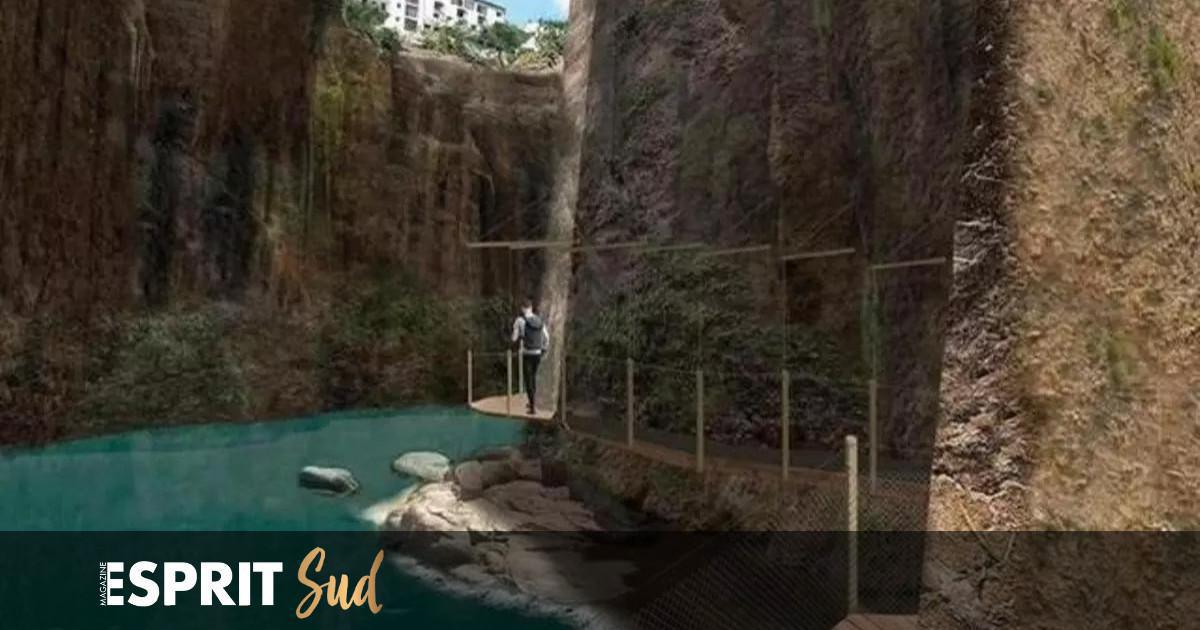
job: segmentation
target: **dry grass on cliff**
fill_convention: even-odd
[[[1013,231],[1009,261],[1015,267],[1008,291],[1017,291],[1018,321],[1007,337],[1013,348],[1005,379],[1023,409],[1017,427],[973,420],[969,426],[989,467],[1000,468],[1014,454],[1025,468],[1003,491],[964,477],[953,501],[968,507],[963,512],[935,507],[934,527],[1006,527],[1124,529],[1195,527],[1200,521],[1200,437],[1195,432],[1200,384],[1200,176],[1196,155],[1200,154],[1200,77],[1198,73],[1200,14],[1188,0],[1109,0],[1085,3],[1027,3],[1014,13],[1017,47],[1013,62],[1015,139],[1012,168],[1002,212]]]
[[[1200,58],[1200,15],[1188,0],[1165,0],[1153,3],[1113,0],[1102,3],[1035,4],[1024,18],[1023,145],[1018,156],[1022,192],[1016,199],[1018,255],[1030,280],[1020,359],[1037,426],[1034,519],[1051,527],[1126,528],[1195,526],[1200,520],[1197,501],[1200,442],[1195,434],[1196,400],[1189,395],[1200,390],[1200,210],[1200,176],[1194,160],[1200,148],[1200,76],[1193,64]]]

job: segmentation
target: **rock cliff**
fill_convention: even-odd
[[[341,26],[340,3],[328,0],[247,1],[127,0],[82,3],[63,0],[19,0],[0,7],[0,43],[6,80],[0,91],[0,320],[0,399],[7,419],[4,440],[27,441],[103,426],[100,416],[167,421],[184,418],[245,417],[442,397],[462,388],[458,357],[476,333],[480,299],[537,291],[541,261],[466,250],[466,240],[542,238],[555,174],[562,99],[559,76],[486,71],[449,60],[385,54]],[[437,335],[412,328],[414,321],[446,332],[428,344],[446,354],[429,356],[411,340]],[[163,400],[138,405],[139,394],[122,394],[132,384]],[[413,317],[407,303],[426,305]],[[172,341],[158,344],[150,330]]]

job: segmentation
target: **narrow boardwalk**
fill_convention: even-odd
[[[855,614],[849,616],[835,627],[834,630],[915,630],[919,627],[917,617],[913,615],[889,615]]]
[[[681,468],[695,469],[694,455],[687,447],[689,440],[681,435],[672,440],[656,435],[649,442],[643,434],[630,445],[626,444],[619,426],[612,423],[604,424],[593,419],[572,417],[568,428],[574,434],[603,445],[624,450],[651,460]],[[705,470],[756,474],[778,478],[781,473],[780,464],[774,460],[779,455],[760,450],[757,457],[742,456],[738,453],[722,453],[722,448],[710,442],[705,459]],[[515,394],[509,402],[504,395],[489,397],[472,402],[470,406],[474,411],[487,415],[525,421],[550,423],[554,421],[554,411],[539,409],[536,415],[525,414],[525,395]],[[844,473],[838,470],[824,470],[793,465],[788,478],[798,483],[833,482],[844,479]],[[665,445],[667,441],[678,441],[680,444]],[[829,460],[829,454],[823,454],[824,459]]]
[[[550,422],[553,418],[553,411],[547,410],[538,410],[536,415],[526,414],[526,397],[522,394],[516,394],[509,402],[504,395],[485,398],[473,402],[469,405],[474,411],[491,416],[510,417],[521,420]]]

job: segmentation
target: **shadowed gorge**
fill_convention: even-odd
[[[442,24],[425,47],[382,27],[389,7],[345,0],[6,0],[0,11],[0,447],[38,445],[101,433],[98,444],[122,445],[139,430],[162,425],[259,421],[336,411],[448,406],[410,433],[454,453],[405,452],[438,469],[421,478],[427,501],[377,495],[375,527],[412,528],[488,530],[488,508],[463,508],[491,488],[525,482],[524,492],[492,491],[501,503],[555,503],[598,531],[615,512],[636,514],[636,527],[755,532],[681,568],[637,601],[639,618],[668,626],[708,614],[714,627],[776,624],[827,629],[853,612],[892,614],[936,628],[1186,627],[1188,568],[1174,538],[1075,539],[1012,532],[1179,531],[1200,525],[1200,108],[1200,9],[1193,0],[573,0],[553,55],[519,43],[546,38],[546,24],[490,30]],[[550,329],[544,356],[514,342],[514,317],[527,297]],[[471,453],[455,439],[459,419],[485,434],[503,431],[508,454]],[[466,535],[456,569],[488,562],[493,540]],[[775,610],[757,603],[773,591],[811,594],[810,619],[792,619],[810,603],[799,596]],[[531,421],[522,436],[473,415],[473,410]],[[771,534],[824,531],[790,549]],[[256,426],[220,427],[255,449]],[[738,607],[725,570],[747,577]],[[393,479],[379,453],[378,482]]]
[[[541,263],[516,270],[503,254],[468,252],[467,240],[543,238],[556,165],[562,89],[557,74],[486,71],[449,59],[382,54],[374,45],[342,28],[340,3],[321,0],[228,3],[167,0],[78,3],[42,0],[10,3],[0,10],[7,66],[0,135],[3,139],[0,302],[5,441],[37,441],[105,426],[94,401],[104,400],[105,416],[126,422],[259,417],[350,406],[458,398],[463,378],[449,357],[462,357],[493,301],[506,307],[513,293],[536,291]],[[188,329],[218,340],[210,353],[223,368],[207,371]],[[244,393],[233,407],[192,395],[215,387]],[[122,383],[144,389],[161,402],[140,406],[141,394],[120,395]],[[141,330],[158,330],[142,353],[127,347]],[[134,364],[137,359],[176,366],[168,374]]]

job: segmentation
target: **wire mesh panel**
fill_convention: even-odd
[[[509,373],[508,354],[504,352],[472,352],[471,359],[471,385],[473,402],[494,398],[501,398],[507,395],[509,384]],[[512,387],[514,394],[514,402],[517,390],[516,355],[513,355]]]
[[[697,398],[696,379],[694,371],[644,364],[635,364],[634,388],[635,392],[635,417],[634,428],[635,438],[638,442],[677,452],[680,457],[691,458],[695,455],[696,402]]]
[[[789,370],[788,415],[790,420],[789,439],[789,462],[791,468],[837,471],[844,469],[843,450],[845,435],[863,435],[867,423],[866,414],[867,400],[866,385],[855,379],[833,379],[804,371]]]
[[[624,387],[625,383],[624,360],[604,357],[572,354],[567,357],[567,417],[572,430],[612,441],[624,441]]]
[[[706,452],[713,456],[738,460],[762,466],[783,466],[779,448],[781,443],[782,397],[779,374],[734,370],[710,370],[705,372],[705,410]]]

